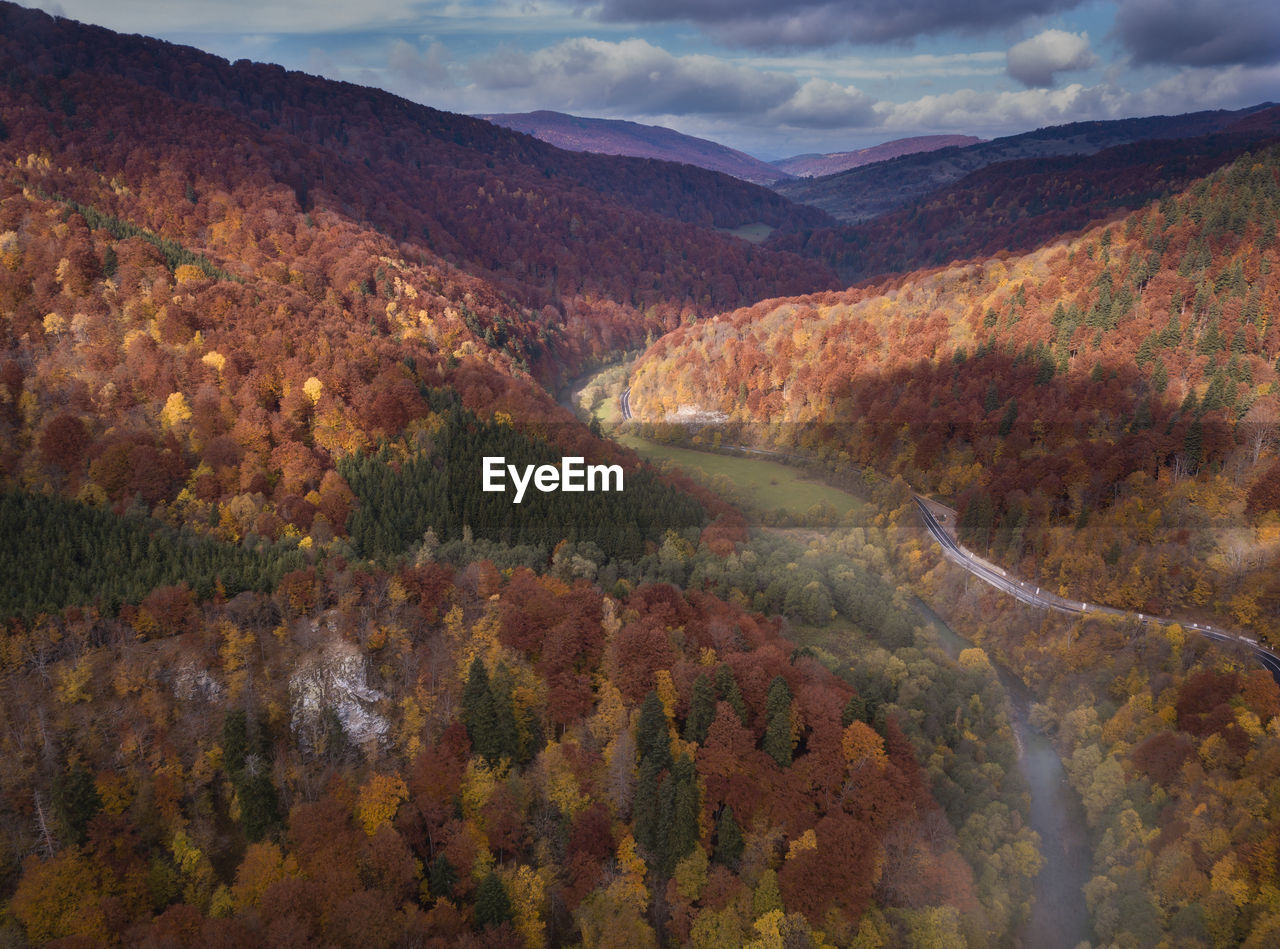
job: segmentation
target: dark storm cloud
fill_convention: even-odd
[[[751,47],[823,47],[844,41],[871,42],[898,40],[950,30],[969,30],[1004,25],[1030,15],[1042,15],[1076,7],[1080,0],[870,0],[712,0],[603,0],[599,13],[604,20],[641,22],[684,21],[700,24],[728,42]]]
[[[1280,3],[1275,0],[1121,0],[1115,30],[1137,63],[1197,66],[1258,65],[1280,62]]]

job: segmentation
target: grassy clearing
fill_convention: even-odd
[[[629,434],[615,435],[619,442],[633,449],[654,464],[669,463],[683,470],[692,477],[751,510],[762,512],[780,512],[797,517],[804,517],[816,507],[831,508],[839,519],[862,508],[864,502],[851,494],[823,483],[807,479],[795,468],[768,460],[710,453],[657,444]]]
[[[719,229],[723,232],[755,244],[762,244],[769,236],[775,228],[763,223],[754,223],[730,229],[729,228]]]

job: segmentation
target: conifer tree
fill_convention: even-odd
[[[744,726],[749,724],[748,712],[732,670],[727,664],[723,663],[717,667],[715,675],[715,687],[718,700],[727,702],[737,713]]]
[[[670,741],[666,718],[661,701],[655,691],[650,691],[643,702],[637,727],[636,742],[638,758],[641,767],[651,762],[656,768],[656,773],[669,768],[671,764]]]
[[[698,676],[693,685],[693,691],[689,713],[686,719],[683,735],[684,740],[700,744],[704,741],[715,714],[716,697],[710,680],[705,672]]]
[[[509,897],[501,880],[491,871],[486,875],[477,888],[475,911],[476,923],[484,928],[495,927],[512,920],[513,915]]]
[[[477,655],[472,662],[462,697],[462,719],[475,752],[481,755],[491,764],[496,764],[502,757],[500,726],[487,670],[481,658]]]
[[[726,805],[722,810],[717,820],[716,831],[716,843],[712,861],[732,870],[736,870],[743,854],[745,843],[731,806]]]

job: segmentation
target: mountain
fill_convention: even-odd
[[[973,136],[953,135],[927,135],[894,140],[859,150],[821,154],[805,154],[775,161],[770,164],[792,176],[808,178],[829,175],[870,164],[903,156],[951,147],[959,148],[980,143],[982,139]]]
[[[0,943],[7,945],[653,946],[713,938],[743,946],[767,928],[797,945],[846,944],[866,932],[996,944],[1013,937],[1039,860],[995,669],[918,648],[917,616],[867,560],[800,558],[789,541],[750,541],[741,514],[683,477],[661,475],[570,417],[537,381],[761,291],[831,285],[830,274],[795,255],[759,250],[713,230],[753,221],[783,228],[825,221],[757,187],[687,165],[570,154],[517,134],[367,90],[86,27],[3,3],[0,17],[0,641]],[[487,489],[480,473],[498,456],[533,478],[568,455],[623,468],[626,490],[556,494],[538,489],[519,505]],[[789,640],[781,614],[829,622],[839,609],[853,664]],[[977,874],[986,847],[1021,855],[997,881]],[[930,694],[928,717],[898,713],[902,702]]]
[[[1182,191],[1108,225],[1019,257],[1011,255],[903,276],[856,290],[765,302],[670,334],[653,345],[632,374],[630,406],[638,419],[660,424],[691,408],[726,418],[724,440],[750,438],[768,448],[806,447],[832,465],[863,464],[955,501],[969,540],[1049,587],[1074,590],[1083,599],[1154,613],[1210,606],[1224,621],[1280,638],[1280,588],[1270,564],[1275,548],[1241,539],[1242,560],[1217,554],[1225,532],[1262,530],[1277,509],[1275,419],[1280,416],[1280,321],[1273,319],[1280,262],[1280,145],[1242,157]],[[1136,535],[1124,526],[1140,510],[1163,513]]]
[[[251,180],[280,189],[284,206],[306,214],[326,209],[365,226],[486,282],[520,309],[518,324],[480,326],[496,338],[521,337],[527,362],[540,373],[572,370],[575,360],[630,345],[689,314],[705,314],[787,286],[796,291],[835,284],[823,266],[790,254],[771,252],[716,231],[754,224],[782,230],[822,223],[821,213],[799,208],[767,189],[691,166],[568,152],[474,118],[441,112],[385,93],[243,61],[233,64],[192,49],[116,34],[8,5],[1,9],[3,62],[13,76],[0,101],[14,154],[39,154],[56,148],[125,181],[129,162],[151,175],[135,156],[140,151],[168,163],[174,181],[234,192],[240,181]],[[137,188],[117,194],[102,181],[47,182],[46,189],[129,220],[139,199]],[[179,242],[206,242],[209,231],[187,216],[141,224]],[[110,128],[129,128],[140,141],[111,137]],[[560,347],[554,361],[545,352]]]
[[[1257,112],[1213,134],[1177,139],[1153,139],[1107,148],[1092,154],[1004,161],[991,164],[908,204],[870,220],[840,227],[779,234],[771,245],[822,259],[849,284],[888,273],[898,273],[1006,252],[1024,252],[1059,237],[1135,209],[1168,194],[1172,194],[1247,151],[1280,140],[1280,106]]]
[[[819,208],[843,222],[861,222],[884,214],[955,182],[971,173],[998,162],[1091,154],[1108,147],[1142,140],[1187,138],[1221,131],[1249,115],[1270,107],[1270,103],[1236,111],[1210,111],[1180,115],[1078,123],[1056,126],[958,148],[945,148],[901,157],[823,177],[781,183],[776,190],[793,200]]]
[[[770,185],[790,177],[789,173],[744,153],[711,141],[683,134],[665,127],[645,125],[628,121],[580,117],[552,111],[541,110],[528,113],[479,115],[479,117],[503,127],[519,131],[560,148],[574,151],[655,159],[692,165],[763,185]]]

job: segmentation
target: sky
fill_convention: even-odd
[[[25,5],[94,24],[189,45],[229,58],[270,62],[322,76],[377,87],[436,108],[471,114],[551,110],[660,125],[714,140],[767,160],[805,153],[843,151],[922,134],[967,134],[990,138],[1068,122],[1246,106],[1280,99],[1280,2],[1276,0],[590,0],[358,0],[25,0]]]

